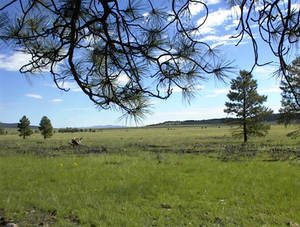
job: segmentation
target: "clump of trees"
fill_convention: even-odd
[[[66,128],[62,128],[58,129],[58,132],[61,133],[73,133],[80,132],[80,129],[76,128],[68,127]]]
[[[61,133],[69,133],[84,132],[96,132],[96,129],[90,129],[92,128],[87,129],[86,127],[86,129],[80,128],[81,129],[77,128],[67,127],[66,128],[62,128],[58,129],[58,132]]]
[[[30,127],[30,122],[28,118],[24,115],[20,120],[17,126],[18,128],[20,138],[21,137],[23,137],[24,140],[27,136],[29,136],[34,133],[33,132]]]
[[[17,126],[18,127],[19,135],[20,136],[24,139],[29,136],[33,134],[33,130],[30,127],[30,120],[24,115],[20,120]],[[49,138],[53,135],[53,128],[50,119],[47,117],[45,116],[41,118],[39,129],[44,139]]]
[[[226,109],[223,111],[226,113],[235,115],[240,126],[239,130],[233,134],[243,134],[244,143],[247,143],[249,135],[265,136],[270,128],[270,126],[262,123],[268,115],[272,114],[272,110],[269,109],[263,106],[263,103],[267,100],[267,96],[257,94],[257,82],[253,79],[252,74],[244,70],[240,72],[240,76],[239,76],[231,81],[231,89],[227,96],[230,101],[225,103]]]
[[[45,116],[41,118],[39,129],[44,138],[44,139],[49,138],[53,135],[53,128],[50,120]]]

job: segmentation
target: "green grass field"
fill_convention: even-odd
[[[41,135],[35,134],[25,140],[13,134],[0,136],[0,219],[0,223],[11,222],[24,226],[46,225],[51,226],[286,226],[293,223],[300,223],[300,140],[288,138],[284,135],[295,127],[285,128],[274,124],[268,136],[264,138],[252,138],[246,148],[241,145],[242,138],[231,138],[231,127],[222,127],[141,128],[104,130],[94,133],[56,134],[51,138],[44,141]],[[82,147],[73,148],[68,144],[73,137],[83,137]]]

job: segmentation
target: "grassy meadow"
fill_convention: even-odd
[[[16,223],[20,226],[35,226],[39,225],[50,226],[279,226],[296,225],[300,223],[300,145],[299,140],[286,137],[287,133],[293,130],[296,126],[286,128],[273,124],[270,132],[265,138],[251,138],[247,146],[242,146],[242,138],[231,136],[232,128],[223,126],[163,128],[106,129],[95,132],[69,133],[55,133],[52,138],[44,140],[40,134],[34,134],[25,140],[13,133],[0,136],[0,225],[9,222]],[[73,148],[69,143],[73,137],[83,137],[82,146]]]

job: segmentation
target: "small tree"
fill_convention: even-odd
[[[30,126],[30,122],[28,118],[24,115],[20,120],[18,124],[18,129],[19,127],[18,131],[21,133],[18,135],[23,137],[24,140],[27,137],[25,136],[29,136],[33,133],[29,126]]]
[[[266,116],[271,114],[272,110],[268,109],[261,104],[267,100],[267,96],[257,94],[257,83],[249,72],[242,70],[244,71],[240,71],[240,76],[239,76],[231,81],[231,89],[227,96],[230,100],[230,102],[226,102],[225,105],[227,108],[223,111],[229,114],[235,114],[242,129],[243,130],[238,130],[238,134],[242,134],[244,139],[244,143],[246,143],[249,135],[265,136],[270,127],[269,125],[265,125],[260,122],[264,121]]]
[[[42,136],[43,134],[44,139],[49,138],[53,135],[53,128],[50,120],[45,116],[41,119],[40,124],[39,131],[40,129]]]

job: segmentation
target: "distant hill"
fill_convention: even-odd
[[[17,124],[19,123],[4,123],[0,122],[0,125],[5,128],[17,128]],[[31,125],[30,128],[33,129],[38,129],[38,126]]]
[[[99,126],[84,127],[87,128],[95,128],[93,129],[100,128],[124,128],[124,126],[114,125],[98,125]]]
[[[213,125],[230,124],[234,124],[236,120],[235,118],[214,118],[216,119],[199,120],[195,120],[175,121],[167,121],[160,123],[149,125],[146,126],[150,127],[168,126],[170,125],[181,126],[202,125]],[[86,129],[90,128],[95,129],[100,128],[98,129],[105,128],[125,128],[124,126],[116,125],[96,125],[98,126],[84,127],[78,127],[81,128]],[[272,114],[265,120],[268,122],[274,122],[278,119],[280,115],[278,114]],[[0,123],[4,128],[17,128],[17,123]],[[33,129],[38,129],[38,126],[29,126]]]
[[[163,126],[167,126],[171,125],[180,126],[199,125],[211,125],[230,124],[234,124],[236,120],[235,118],[214,118],[216,119],[198,120],[194,120],[176,121],[166,121],[162,123],[155,124],[149,125],[148,126],[152,127]],[[266,118],[267,123],[268,122],[277,122],[275,121],[279,118],[280,114],[273,114]]]
[[[86,129],[91,128],[95,129],[100,128],[124,128],[124,126],[114,125],[96,125],[98,126],[84,127],[78,127],[81,128],[88,128]],[[17,128],[17,123],[4,123],[0,122],[0,125],[5,128]],[[35,125],[29,127],[33,129],[38,129],[38,126],[33,126]]]

